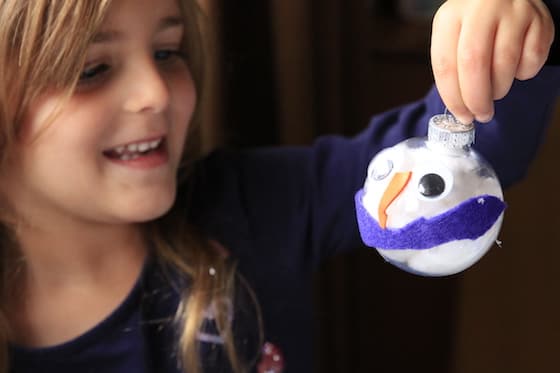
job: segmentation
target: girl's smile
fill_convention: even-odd
[[[116,146],[116,147],[103,151],[103,155],[113,162],[123,166],[143,169],[148,168],[154,168],[165,164],[168,160],[168,156],[165,138],[162,135],[154,138],[149,138]]]

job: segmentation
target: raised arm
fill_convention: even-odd
[[[326,255],[361,245],[355,219],[353,195],[362,186],[369,161],[380,150],[412,136],[425,136],[429,117],[444,112],[445,106],[435,87],[423,99],[382,114],[374,116],[365,130],[353,139],[334,136],[320,138],[310,147],[261,149],[239,152],[218,152],[200,164],[191,185],[195,190],[194,195],[197,200],[191,207],[192,218],[209,233],[241,256],[250,257],[252,262],[260,260],[283,264],[293,270],[313,267]],[[495,102],[494,114],[489,123],[478,125],[475,146],[492,164],[505,187],[523,178],[538,149],[547,128],[560,88],[560,66],[545,66],[535,77],[522,81],[513,81],[511,89],[505,97]],[[547,2],[553,18],[558,19],[559,0]],[[548,62],[558,62],[558,42],[554,42]],[[463,3],[475,3],[480,0],[470,0]],[[243,245],[238,241],[243,236]]]
[[[240,152],[219,151],[202,163],[196,178],[198,200],[194,213],[203,218],[203,224],[210,233],[243,256],[262,261],[288,267],[295,271],[314,267],[325,255],[361,246],[355,218],[353,194],[362,187],[369,161],[379,150],[413,136],[425,136],[429,117],[444,112],[444,105],[435,87],[421,100],[373,117],[365,130],[353,139],[331,136],[320,138],[311,147],[274,148],[258,149]],[[506,187],[523,177],[536,153],[547,128],[560,86],[560,67],[545,67],[535,78],[522,82],[515,82],[510,93],[496,104],[495,115],[490,123],[478,125],[475,146],[491,163]],[[243,246],[238,241],[239,237],[243,237]]]

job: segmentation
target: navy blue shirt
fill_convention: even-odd
[[[312,372],[313,351],[312,338],[311,273],[324,258],[335,253],[360,247],[361,243],[355,217],[353,197],[355,192],[362,187],[368,163],[377,152],[406,138],[426,136],[428,117],[444,112],[444,106],[433,88],[424,99],[374,117],[367,128],[355,138],[332,136],[320,138],[310,147],[268,148],[239,151],[219,150],[200,161],[182,193],[192,193],[192,203],[184,207],[191,223],[201,228],[207,235],[223,244],[239,262],[239,269],[256,293],[263,312],[265,338],[279,346],[284,352],[287,372]],[[175,350],[175,332],[172,319],[180,297],[169,285],[155,261],[150,260],[127,298],[108,318],[83,335],[58,346],[36,349],[11,346],[12,372],[122,372],[179,372]],[[546,67],[536,78],[526,82],[516,82],[509,95],[498,103],[493,123],[478,126],[475,147],[495,168],[505,187],[524,177],[544,135],[560,88],[560,67]],[[219,343],[203,342],[203,359],[210,372],[227,371]],[[249,323],[240,322],[248,328],[240,328],[243,341],[248,341],[247,353],[251,353],[255,339]]]

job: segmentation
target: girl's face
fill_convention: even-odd
[[[13,205],[17,214],[29,221],[40,224],[46,222],[78,221],[92,223],[126,223],[146,221],[160,216],[169,209],[175,199],[176,175],[189,122],[193,113],[196,97],[194,85],[185,58],[180,51],[184,30],[180,11],[175,0],[115,0],[96,38],[89,48],[77,90],[68,101],[63,101],[63,92],[48,92],[33,103],[24,120],[18,146],[6,169],[2,173],[1,192]]]

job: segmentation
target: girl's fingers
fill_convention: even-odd
[[[493,101],[493,91],[491,82],[492,62],[495,35],[497,30],[497,22],[492,12],[486,12],[482,9],[464,18],[457,50],[457,72],[462,100],[469,111],[474,115],[475,119],[481,122],[488,122],[494,115]]]
[[[516,19],[511,17],[501,21],[498,26],[495,38],[494,48],[492,62],[492,98],[495,100],[502,99],[509,91],[516,75],[520,64],[523,43],[531,20],[523,15],[519,15]]]
[[[554,38],[554,27],[550,13],[541,0],[448,0],[440,7],[433,20],[431,56],[435,81],[443,101],[449,110],[462,122],[470,122],[474,119],[481,122],[487,122],[494,116],[494,100],[503,98],[510,89],[515,77],[522,80],[534,77],[543,66]]]
[[[525,40],[523,44],[520,63],[516,72],[515,77],[521,80],[529,79],[535,76],[545,63],[549,52],[550,46],[554,37],[554,27],[552,23],[549,19],[543,19],[540,15],[532,19],[525,36]]]
[[[441,97],[448,110],[461,122],[468,123],[473,120],[473,116],[464,103],[462,99],[457,72],[457,53],[458,39],[461,29],[461,23],[458,17],[452,12],[448,11],[445,3],[438,11],[434,17],[433,24],[431,46],[431,61],[435,82]]]

